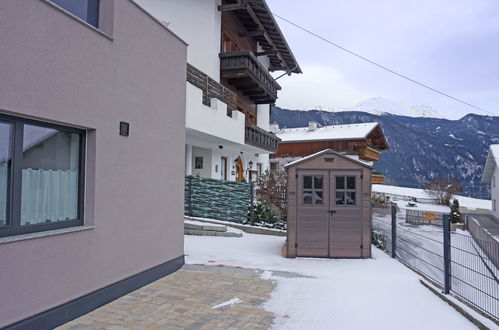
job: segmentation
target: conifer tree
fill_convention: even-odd
[[[450,219],[452,223],[456,223],[461,222],[461,214],[459,208],[459,203],[457,199],[454,199],[451,206]]]

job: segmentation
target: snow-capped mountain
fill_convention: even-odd
[[[434,118],[444,118],[440,113],[431,107],[426,105],[411,105],[401,102],[387,99],[380,97],[374,97],[358,103],[352,107],[340,108],[335,108],[333,112],[357,111],[364,112],[376,115],[381,115],[389,113],[400,116]]]
[[[480,182],[489,145],[495,143],[499,143],[499,117],[484,116],[469,114],[458,120],[451,120],[435,118],[416,118],[385,113],[381,115],[360,111],[337,112],[313,110],[307,111],[292,111],[275,107],[271,115],[271,121],[276,121],[282,127],[306,127],[309,121],[315,121],[321,125],[330,125],[369,122],[376,122],[380,123],[390,146],[389,150],[383,151],[380,161],[375,163],[375,170],[385,173],[385,183],[407,187],[422,188],[430,179],[444,177],[453,177],[459,179],[463,185],[463,194],[479,198],[490,198],[490,187]]]

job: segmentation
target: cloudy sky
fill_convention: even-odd
[[[313,0],[307,1],[267,0],[272,11],[332,41],[405,75],[491,112],[499,116],[499,0],[375,0]],[[277,105],[288,109],[300,109],[349,107],[368,98],[378,96],[411,104],[425,104],[433,107],[447,118],[456,119],[470,112],[483,113],[406,81],[327,44],[276,18],[304,73],[300,75],[286,76],[278,80],[283,89],[280,93]]]

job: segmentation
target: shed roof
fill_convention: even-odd
[[[484,172],[482,178],[482,182],[491,182],[494,171],[495,168],[499,166],[499,144],[489,145],[489,149],[484,168]]]
[[[349,157],[348,155],[342,154],[331,149],[326,149],[310,155],[294,161],[289,163],[284,166],[285,168],[286,169],[290,167],[306,161],[322,155],[325,154],[333,154],[347,160],[365,167],[371,169],[372,169],[372,165],[366,162]]]

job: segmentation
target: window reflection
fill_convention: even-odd
[[[78,218],[78,182],[80,157],[79,152],[81,140],[79,134],[59,131],[55,129],[31,125],[24,125],[23,146],[23,153],[21,209],[21,225],[27,225],[68,220],[74,220]]]
[[[11,157],[12,153],[11,149],[12,143],[12,124],[0,122],[0,226],[8,224],[7,214],[8,210],[7,207],[9,198],[8,193],[9,180],[9,176],[11,164]]]

